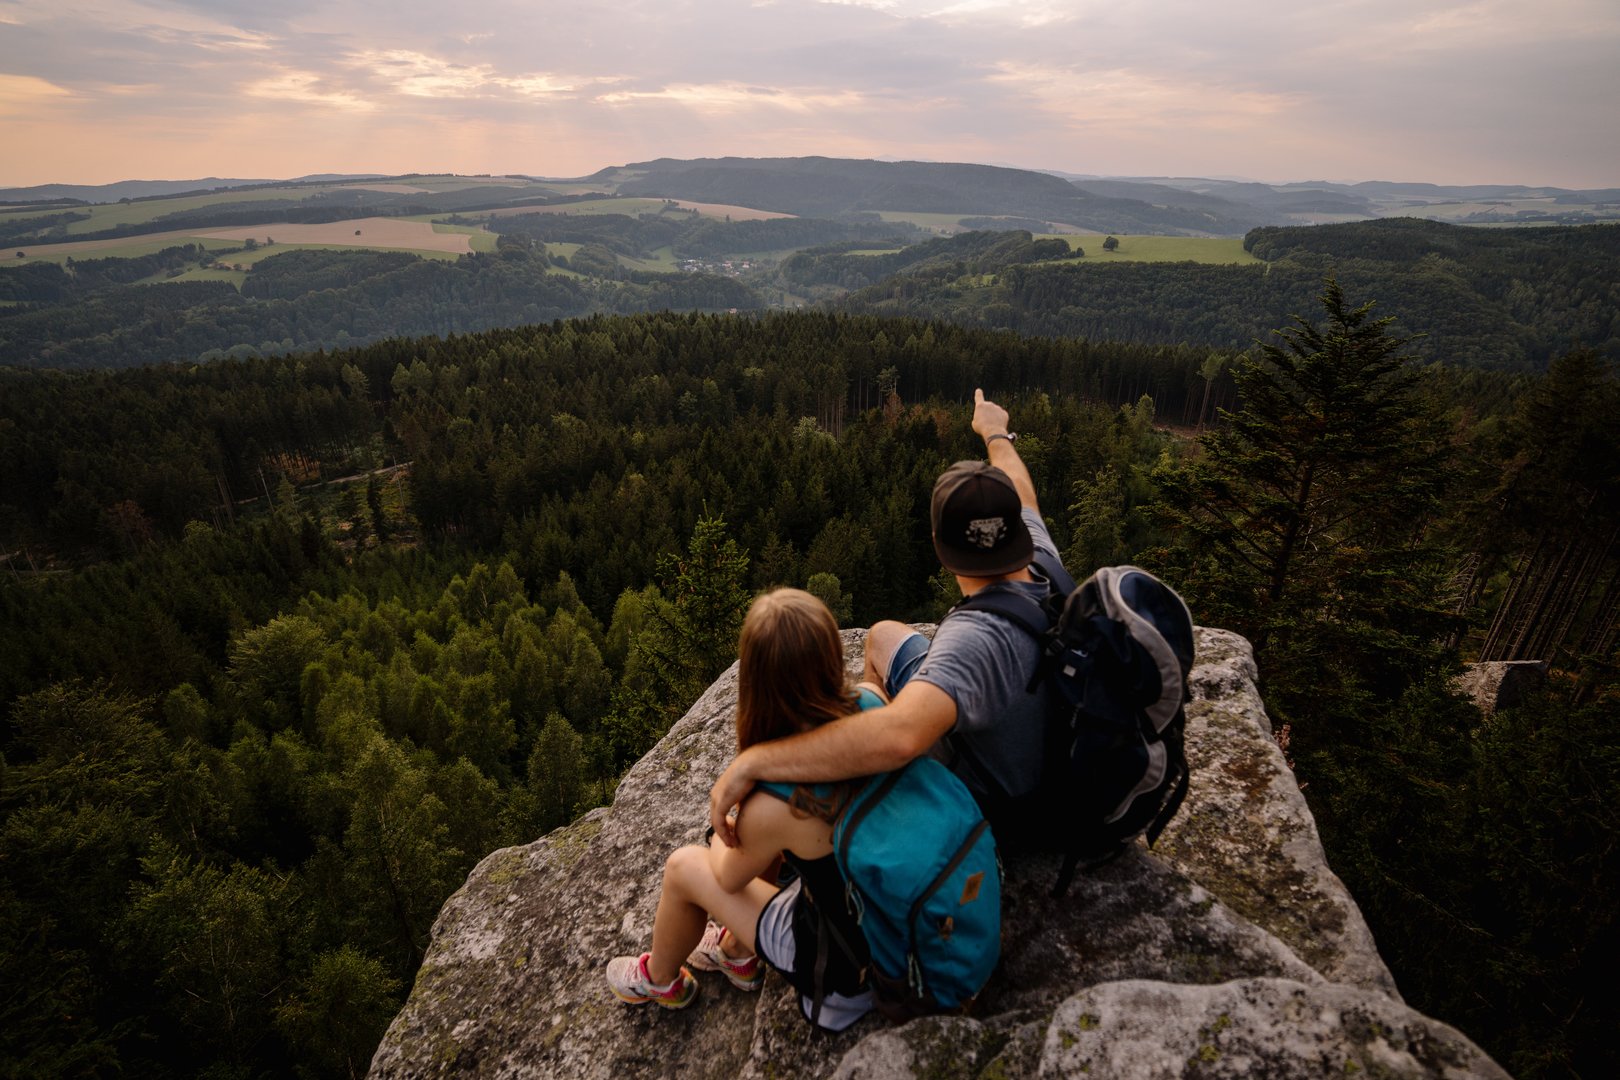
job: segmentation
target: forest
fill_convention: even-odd
[[[1081,263],[1016,266],[988,281],[963,281],[964,266],[931,265],[859,288],[838,304],[841,310],[887,315],[902,314],[1036,334],[1163,344],[1183,342],[1243,350],[1310,305],[1329,273],[1356,295],[1376,297],[1402,334],[1421,337],[1424,356],[1450,365],[1516,371],[1545,370],[1553,358],[1577,347],[1595,348],[1610,360],[1620,359],[1620,280],[1611,270],[1620,258],[1620,228],[1604,225],[1569,228],[1476,229],[1405,218],[1334,226],[1256,229],[1245,237],[1245,247],[1268,262],[1262,266],[1123,263],[1104,267]]]
[[[1131,560],[1182,590],[1199,621],[1243,631],[1256,644],[1268,704],[1339,872],[1362,905],[1408,1002],[1462,1029],[1520,1077],[1611,1074],[1615,1004],[1586,994],[1616,949],[1620,656],[1620,385],[1608,360],[1589,348],[1559,353],[1544,374],[1509,375],[1436,364],[1359,292],[1333,284],[1249,351],[1038,337],[868,314],[633,314],[249,359],[83,372],[0,368],[0,581],[0,866],[0,1067],[9,1075],[358,1076],[411,983],[436,911],[482,854],[536,837],[610,798],[616,780],[733,658],[740,613],[758,588],[807,586],[853,627],[884,617],[937,620],[953,599],[927,541],[927,495],[946,463],[982,452],[967,424],[975,386],[1008,405],[1050,523],[1072,571]],[[1487,722],[1450,685],[1461,663],[1482,657],[1551,660],[1547,687]]]
[[[229,254],[185,245],[140,258],[79,260],[0,267],[0,364],[75,369],[276,355],[429,334],[445,335],[591,315],[680,310],[760,312],[794,307],[935,320],[1030,335],[1244,351],[1312,303],[1326,275],[1358,294],[1379,298],[1399,333],[1421,339],[1424,358],[1453,367],[1544,372],[1555,357],[1582,346],[1620,360],[1620,227],[1477,229],[1404,218],[1317,228],[1256,228],[1244,240],[1263,265],[1110,262],[1060,239],[1009,228],[927,238],[914,226],[865,218],[721,221],[667,205],[647,214],[529,213],[489,219],[498,250],[442,262],[392,250],[288,250],[260,259],[238,288],[228,281],[164,281],[192,268],[229,261]],[[450,215],[448,222],[486,223],[476,216]],[[718,266],[718,262],[752,260],[746,270]]]

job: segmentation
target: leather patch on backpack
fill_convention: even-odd
[[[966,881],[958,905],[965,905],[978,898],[983,883],[984,872],[980,871],[970,876]]]

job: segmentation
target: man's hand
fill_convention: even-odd
[[[728,847],[735,847],[739,844],[736,832],[736,818],[732,813],[754,787],[754,780],[748,776],[743,756],[738,756],[726,769],[712,787],[710,796],[711,824],[717,837]]]
[[[975,389],[975,407],[972,420],[972,429],[983,438],[988,439],[991,435],[1008,433],[1009,415],[1005,409],[985,398],[982,389]]]
[[[1022,506],[1039,514],[1039,506],[1032,479],[1012,442],[1007,440],[989,441],[992,436],[1009,434],[1009,415],[1003,407],[985,399],[982,389],[976,389],[972,429],[986,441],[986,454],[989,462],[1007,474],[1018,494]]]

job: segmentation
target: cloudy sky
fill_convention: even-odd
[[[0,0],[0,185],[203,177],[287,177],[318,172],[516,172],[557,177],[654,157],[822,155],[986,162],[1091,174],[1240,176],[1268,181],[1373,179],[1620,186],[1620,0],[1323,0],[1309,5],[1266,0],[322,0]]]

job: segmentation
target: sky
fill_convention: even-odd
[[[1620,0],[1324,0],[1310,5],[1258,0],[334,0],[0,0],[0,186],[216,176],[279,178],[326,172],[519,173],[560,178],[657,157],[812,155],[989,163],[1107,176],[1213,176],[1257,179],[1620,186]]]

